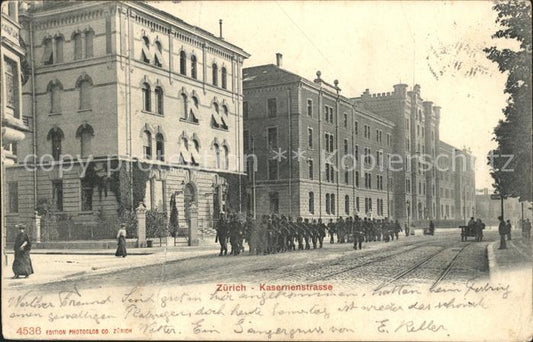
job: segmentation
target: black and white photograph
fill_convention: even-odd
[[[533,242],[530,237],[533,218],[532,155],[532,45],[531,2],[519,0],[484,1],[153,1],[11,0],[1,2],[1,57],[2,337],[14,340],[226,340],[526,341],[533,339]]]

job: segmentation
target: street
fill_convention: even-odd
[[[419,230],[416,236],[400,236],[400,241],[364,243],[363,250],[353,250],[352,244],[325,244],[323,249],[289,252],[271,255],[250,256],[247,250],[241,255],[219,257],[216,249],[210,255],[146,266],[138,267],[106,274],[88,276],[74,280],[67,280],[34,286],[25,283],[23,287],[41,292],[54,292],[61,288],[75,285],[79,288],[104,288],[111,284],[115,287],[130,286],[134,283],[140,286],[157,286],[162,285],[166,287],[212,283],[249,283],[270,282],[327,283],[338,282],[348,285],[369,285],[377,289],[390,285],[423,284],[433,287],[442,282],[464,282],[472,279],[481,280],[488,279],[488,265],[486,250],[488,243],[495,241],[498,237],[495,231],[487,231],[483,242],[476,242],[471,238],[466,242],[461,242],[458,229],[446,229],[436,231],[435,236],[423,236]],[[31,283],[31,277],[24,282]]]

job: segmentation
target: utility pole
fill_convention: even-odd
[[[256,161],[255,151],[254,138],[252,135],[251,139],[252,149],[252,158],[253,163],[251,173],[252,171],[252,193],[253,207],[252,205],[253,211],[253,215],[254,221],[256,218],[256,181],[255,176],[256,178],[255,172],[256,166],[255,159]]]

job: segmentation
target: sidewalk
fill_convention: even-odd
[[[517,237],[513,239],[506,241],[507,245],[507,249],[499,250],[500,240],[490,243],[487,247],[487,253],[489,264],[490,276],[491,280],[501,279],[511,272],[519,272],[524,269],[530,273],[533,265],[533,240],[526,240],[521,237]]]
[[[55,249],[48,249],[32,250],[31,256],[34,273],[27,279],[11,279],[12,273],[11,266],[13,262],[13,252],[9,251],[7,257],[7,267],[5,257],[2,260],[2,268],[3,280],[6,286],[14,288],[80,278],[84,277],[110,273],[127,269],[181,260],[210,255],[217,256],[219,249],[218,244],[194,246],[173,246],[149,248],[129,248],[127,258],[115,257],[115,249],[96,249],[92,250],[80,249],[75,250]]]

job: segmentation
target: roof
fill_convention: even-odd
[[[243,68],[243,87],[250,86],[256,87],[269,86],[274,86],[276,85],[297,82],[304,80],[301,76],[280,68],[273,64],[265,65]]]

